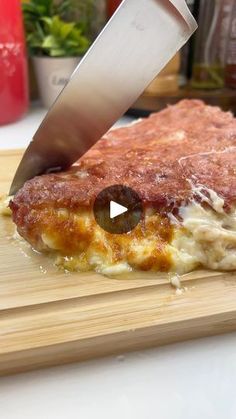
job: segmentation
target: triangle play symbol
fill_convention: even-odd
[[[129,209],[121,205],[114,201],[110,201],[110,218],[112,219],[118,216],[127,212],[128,210]]]

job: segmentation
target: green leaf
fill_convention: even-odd
[[[52,35],[48,35],[44,40],[42,43],[42,48],[52,49],[54,48],[58,48],[59,46],[59,44],[56,38]]]
[[[52,18],[48,17],[43,17],[39,20],[41,20],[41,22],[43,22],[48,26],[49,30],[52,28],[53,22]]]
[[[65,50],[61,48],[56,48],[58,49],[52,49],[54,50],[50,51],[50,56],[53,57],[64,57],[66,56],[66,52]]]
[[[62,39],[64,39],[68,37],[73,31],[75,24],[73,23],[63,23],[65,24],[61,25],[60,30],[60,35]]]
[[[76,22],[68,22],[63,19],[63,14],[67,12],[72,6],[72,0],[58,0],[55,4],[53,0],[31,0],[23,5],[24,21],[27,34],[27,42],[30,52],[37,55],[62,56],[77,56],[83,54],[88,48],[90,44],[88,38],[84,36],[84,32],[83,28],[86,26],[84,22],[80,23]],[[86,0],[86,2],[92,2],[95,0]]]

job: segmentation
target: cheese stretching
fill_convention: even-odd
[[[66,172],[44,175],[28,181],[16,195],[10,205],[18,231],[36,250],[53,253],[57,264],[69,270],[94,270],[106,274],[115,274],[132,270],[171,271],[182,273],[201,267],[213,269],[236,270],[236,122],[231,113],[222,112],[219,108],[207,106],[199,100],[185,100],[128,127],[112,130],[107,134],[82,158]],[[144,218],[132,232],[121,235],[110,234],[104,231],[96,224],[93,214],[94,201],[99,192],[110,185],[122,184],[135,190],[142,200],[145,212]]]

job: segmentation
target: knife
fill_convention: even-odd
[[[196,29],[197,25],[184,0],[124,0],[75,70],[66,86],[49,111],[38,129],[24,154],[14,177],[9,194],[13,195],[22,187],[25,182],[37,175],[65,169],[76,161],[108,131],[111,127],[129,108],[172,57],[184,44]]]

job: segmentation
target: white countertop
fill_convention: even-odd
[[[6,419],[131,419],[236,419],[236,399],[235,395],[236,381],[236,333],[226,335],[193,341],[126,355],[122,357],[113,357],[67,366],[58,367],[0,379],[0,418]],[[13,148],[19,148],[27,145],[45,113],[44,109],[34,106],[30,113],[19,122],[0,128],[0,149]],[[126,123],[133,118],[124,118],[120,123]]]
[[[46,110],[38,105],[38,103],[34,103],[31,108],[29,112],[25,117],[18,121],[12,124],[9,124],[4,126],[0,126],[0,149],[15,149],[19,148],[26,147],[31,140],[33,135],[46,114]],[[127,124],[135,118],[130,117],[126,116],[119,121],[114,125],[123,125]]]

